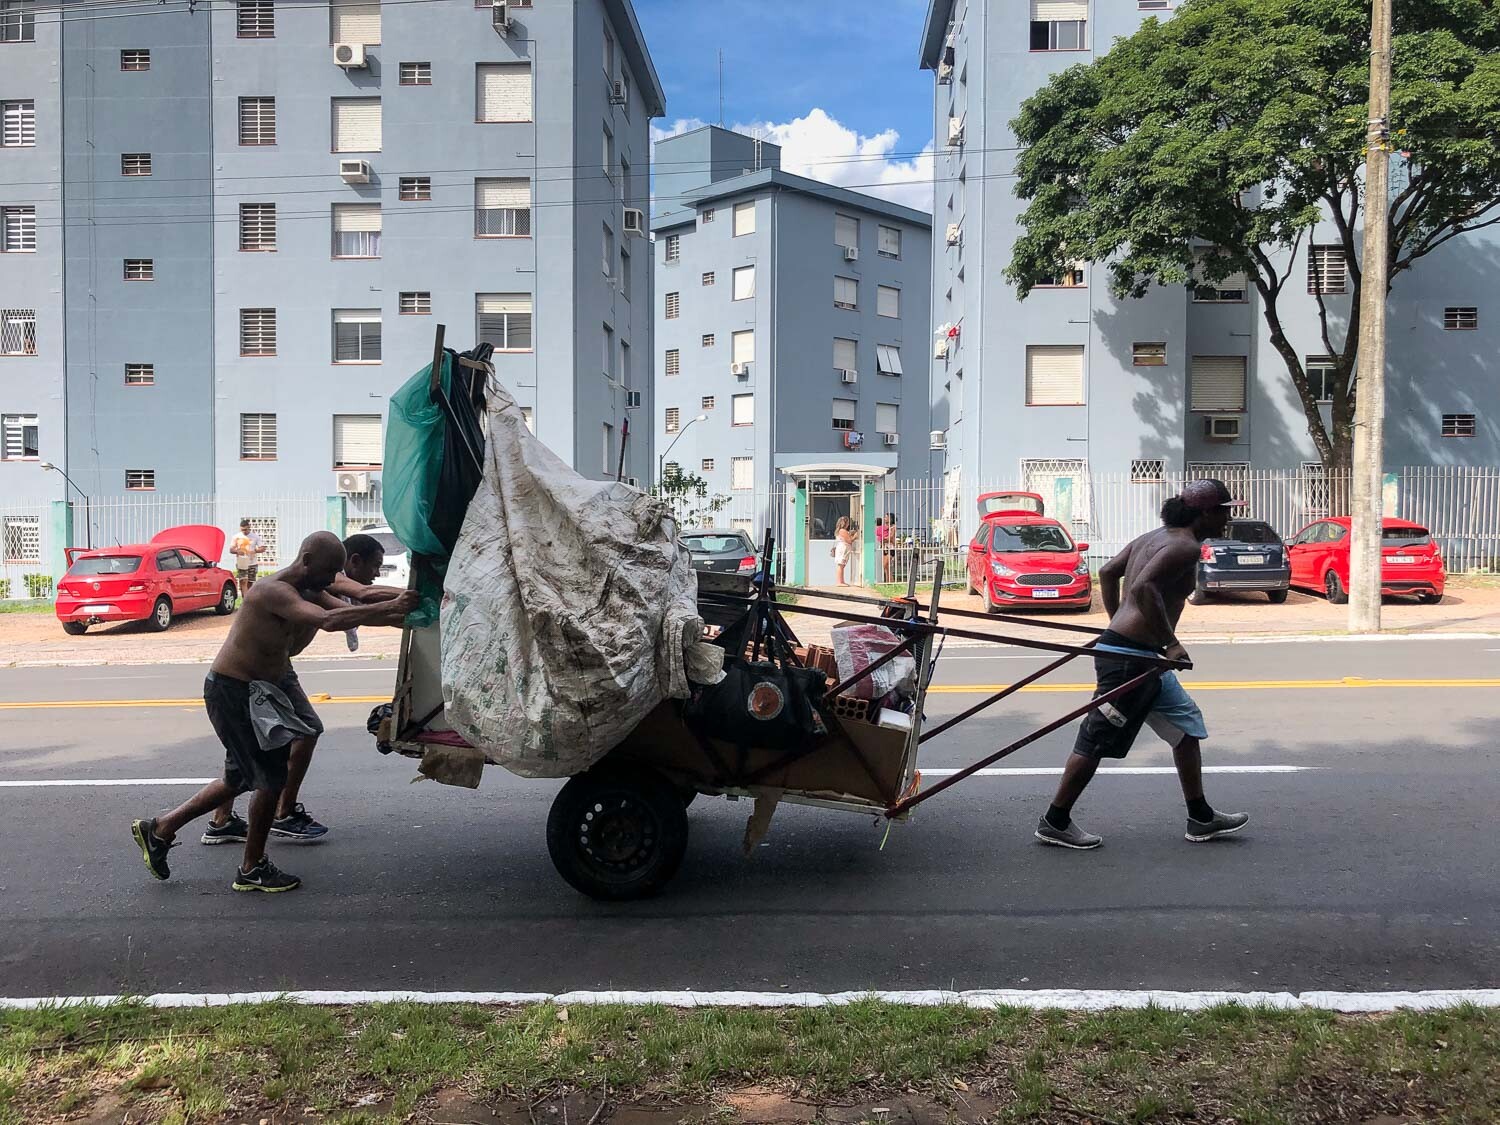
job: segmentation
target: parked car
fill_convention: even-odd
[[[694,570],[751,575],[758,569],[758,551],[745,532],[735,529],[701,529],[680,534],[680,540],[690,551]]]
[[[375,585],[391,586],[406,589],[409,584],[410,570],[409,551],[389,526],[381,525],[364,529],[363,533],[370,535],[380,542],[384,553],[379,573],[374,581]]]
[[[91,624],[144,620],[152,631],[166,630],[178,614],[208,609],[225,616],[233,611],[239,594],[234,574],[216,564],[224,551],[225,533],[218,527],[191,525],[164,530],[145,544],[88,550],[68,549],[68,571],[57,587],[54,611],[68,635],[82,635]]]
[[[1045,605],[1088,611],[1092,602],[1092,582],[1085,555],[1089,544],[1075,542],[1061,523],[1046,516],[1043,498],[1035,493],[988,493],[979,497],[980,525],[967,552],[967,592],[982,593],[987,611],[994,614],[1019,605]]]
[[[1271,525],[1262,521],[1237,519],[1230,522],[1223,537],[1204,541],[1197,570],[1196,588],[1189,601],[1202,605],[1212,592],[1265,592],[1272,603],[1281,604],[1287,600],[1290,583],[1290,564],[1281,538]]]
[[[1445,569],[1441,554],[1427,528],[1409,521],[1387,518],[1382,523],[1382,596],[1414,596],[1425,605],[1441,602],[1445,586]],[[1335,517],[1310,524],[1288,542],[1292,587],[1325,593],[1330,603],[1345,604],[1350,583],[1350,517]]]

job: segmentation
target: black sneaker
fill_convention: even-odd
[[[205,845],[216,845],[232,843],[243,843],[247,840],[248,827],[247,822],[235,813],[223,825],[216,825],[210,822],[203,832],[200,842]]]
[[[1046,844],[1078,850],[1089,850],[1099,847],[1102,843],[1102,837],[1085,831],[1071,820],[1065,829],[1056,829],[1043,815],[1034,833],[1035,838]]]
[[[1185,839],[1190,842],[1204,842],[1238,832],[1247,825],[1249,818],[1246,813],[1228,813],[1216,812],[1210,821],[1201,822],[1188,817]]]
[[[146,818],[133,821],[131,827],[132,835],[141,852],[142,857],[148,869],[156,879],[166,881],[170,875],[167,859],[169,849],[177,845],[162,840],[154,834],[157,818]]]
[[[290,842],[303,843],[319,842],[327,833],[328,829],[308,814],[302,804],[298,803],[288,815],[274,820],[270,830],[271,835]]]
[[[277,893],[296,889],[302,884],[299,877],[280,871],[267,857],[263,857],[248,873],[239,868],[231,888],[236,891],[258,891],[270,893]]]

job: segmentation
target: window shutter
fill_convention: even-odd
[[[381,4],[376,0],[330,0],[330,34],[332,43],[350,43],[372,45],[381,44]]]
[[[480,64],[476,67],[477,79],[477,120],[484,122],[524,122],[532,120],[532,82],[530,64]]]
[[[859,225],[858,220],[852,217],[840,214],[835,214],[835,243],[840,246],[847,247],[858,247]]]
[[[877,364],[880,374],[899,376],[903,374],[898,347],[891,345],[877,345]]]
[[[1191,364],[1190,410],[1197,412],[1217,412],[1232,413],[1243,412],[1246,407],[1246,357],[1228,356],[1193,356]]]
[[[335,415],[333,421],[334,467],[359,466],[377,466],[381,464],[383,450],[382,419],[379,414],[371,415]]]
[[[895,318],[900,316],[900,290],[890,286],[879,286],[877,292],[877,311],[879,316]]]
[[[855,279],[838,276],[834,278],[834,301],[836,305],[853,308],[857,306],[858,294],[858,283]]]
[[[14,207],[0,209],[0,252],[34,252],[36,248],[36,212],[34,207]]]
[[[839,338],[834,338],[833,363],[834,368],[840,370],[857,370],[857,345],[855,340]]]
[[[739,236],[753,234],[756,228],[755,221],[755,205],[753,201],[734,204],[733,212],[733,236]]]
[[[736,457],[731,459],[731,490],[749,490],[754,486],[753,464],[753,458],[745,457]]]
[[[880,433],[895,433],[899,431],[899,404],[877,403],[875,430]]]
[[[750,363],[754,361],[755,343],[755,335],[753,330],[733,332],[732,337],[732,363]]]
[[[381,204],[365,204],[333,204],[333,228],[336,233],[365,232],[380,232],[382,228]]]
[[[854,400],[836,398],[832,400],[832,418],[835,423],[846,423],[846,428],[851,428],[855,420],[856,404]]]
[[[754,418],[754,396],[749,394],[732,395],[732,426],[752,425]]]
[[[1059,22],[1088,20],[1088,0],[1031,0],[1031,20],[1042,22]]]
[[[482,179],[476,181],[476,204],[482,208],[529,208],[531,204],[531,185],[529,179]]]
[[[272,412],[240,415],[240,457],[247,460],[274,460],[277,456],[277,416]]]
[[[335,98],[332,103],[333,129],[333,147],[336,152],[379,152],[382,145],[382,123],[381,100],[377,98]]]
[[[1028,346],[1026,356],[1026,404],[1032,406],[1059,405],[1075,405],[1084,403],[1084,349],[1082,345],[1064,345],[1060,346]]]
[[[3,124],[0,124],[0,145],[7,147],[35,146],[35,104],[33,100],[1,102],[2,108]]]
[[[499,349],[522,350],[532,349],[532,295],[525,293],[476,294],[476,310],[479,338]]]
[[[901,254],[901,247],[902,233],[900,229],[881,225],[878,231],[879,238],[878,251],[881,255],[898,258]]]
[[[755,294],[755,270],[754,266],[736,268],[733,273],[733,300],[743,300],[753,298]]]

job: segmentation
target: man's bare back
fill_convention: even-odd
[[[1189,528],[1162,527],[1135,539],[1100,569],[1101,596],[1111,616],[1110,631],[1151,649],[1180,648],[1174,631],[1193,588],[1201,543]]]

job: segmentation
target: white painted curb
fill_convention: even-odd
[[[99,996],[0,998],[0,1009],[21,1010],[133,1002],[156,1008],[209,1008],[282,1001],[312,1005],[348,1006],[397,1002],[441,1004],[512,1005],[550,1003],[562,1006],[646,1004],[688,1009],[702,1007],[777,1008],[836,1007],[869,1000],[908,1006],[956,1005],[978,1009],[1009,1007],[1077,1011],[1156,1008],[1191,1012],[1227,1004],[1287,1010],[1310,1009],[1349,1013],[1447,1009],[1460,1006],[1500,1007],[1500,988],[1375,992],[1265,992],[1129,990],[937,990],[822,993],[778,993],[739,991],[577,991],[561,993],[525,992],[317,991],[225,993],[160,993],[142,997]]]

